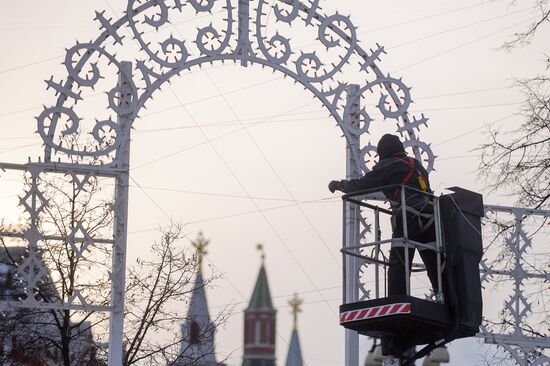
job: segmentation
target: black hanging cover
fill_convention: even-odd
[[[481,230],[481,219],[484,215],[483,198],[480,194],[457,187],[448,188],[455,193],[442,196],[440,202],[444,241],[446,245],[446,262],[444,275],[445,279],[444,294],[447,302],[451,307],[451,312],[457,320],[454,338],[461,338],[475,335],[479,330],[482,320],[482,297],[479,266],[483,253],[483,248]]]

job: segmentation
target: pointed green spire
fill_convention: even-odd
[[[256,310],[261,309],[274,310],[273,306],[269,287],[265,267],[265,254],[263,250],[263,245],[258,244],[257,248],[262,254],[262,264],[258,276],[251,299],[247,310]]]

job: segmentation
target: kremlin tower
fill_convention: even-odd
[[[196,250],[196,256],[198,263],[197,270],[192,297],[190,303],[186,323],[182,325],[181,353],[177,360],[173,365],[176,366],[218,366],[221,364],[216,361],[214,342],[214,338],[216,329],[215,325],[210,319],[202,270],[202,261],[209,241],[205,240],[200,231],[198,237],[192,244]]]
[[[172,365],[177,366],[224,366],[216,360],[214,339],[216,327],[210,318],[204,285],[202,270],[202,262],[209,241],[205,240],[201,232],[192,244],[196,248],[198,265],[193,292],[188,311],[187,321],[182,326],[182,335],[180,355]],[[244,350],[242,366],[276,366],[275,346],[277,334],[276,327],[276,310],[273,305],[267,276],[263,246],[259,244],[257,248],[262,252],[260,268],[249,304],[244,312]],[[288,303],[291,308],[293,316],[293,327],[285,366],[304,366],[298,333],[297,317],[304,301],[296,296]]]
[[[303,304],[303,300],[301,299],[295,294],[294,298],[288,302],[291,307],[293,315],[293,328],[288,352],[286,361],[285,366],[303,366],[303,362],[300,343],[298,334],[297,315],[301,310],[300,306]]]
[[[276,315],[276,311],[273,306],[265,268],[265,256],[263,253],[263,246],[259,244],[258,248],[262,253],[262,261],[260,269],[249,304],[244,313],[245,320],[244,325],[244,353],[242,366],[275,366]]]

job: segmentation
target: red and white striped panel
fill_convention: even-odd
[[[384,317],[393,315],[404,314],[410,314],[411,310],[411,303],[396,303],[386,305],[354,310],[341,313],[340,320],[340,325],[348,322],[376,318]]]

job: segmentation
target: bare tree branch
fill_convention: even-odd
[[[509,50],[527,45],[532,41],[536,34],[546,23],[550,22],[550,5],[548,0],[532,0],[533,10],[536,14],[536,18],[529,26],[526,30],[514,34],[511,39],[503,44],[502,48]],[[514,5],[519,2],[514,0],[511,5]]]

